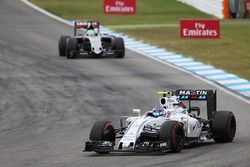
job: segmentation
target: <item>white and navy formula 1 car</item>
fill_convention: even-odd
[[[140,109],[134,109],[135,112],[138,112],[138,116],[123,116],[120,120],[120,128],[114,128],[111,122],[103,120],[104,121],[97,121],[92,128],[89,136],[89,140],[85,144],[85,151],[94,151],[98,153],[108,153],[112,151],[129,152],[138,152],[142,151],[149,152],[165,152],[169,151],[176,152],[180,152],[184,145],[188,145],[194,143],[209,141],[212,139],[216,142],[230,142],[234,139],[236,131],[236,120],[234,114],[229,111],[216,111],[216,91],[212,90],[175,90],[177,91],[165,92],[158,92],[163,95],[160,99],[160,105],[140,116]],[[202,112],[199,106],[192,106],[195,101],[201,101],[206,102],[206,119],[200,117],[205,113],[199,114]],[[186,105],[183,103],[185,102],[189,103]]]
[[[100,25],[98,21],[76,21],[74,24],[74,35],[73,37],[67,36],[61,36],[59,40],[58,47],[59,45],[59,56],[65,56],[68,58],[75,58],[80,55],[83,56],[93,56],[97,57],[108,56],[114,56],[117,58],[123,58],[125,55],[125,51],[124,42],[123,38],[119,37],[116,37],[112,35],[104,34],[100,33]]]

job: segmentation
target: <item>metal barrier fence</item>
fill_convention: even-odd
[[[199,10],[208,14],[216,16],[216,17],[221,19],[232,18],[242,18],[249,17],[250,11],[250,0],[176,0],[194,7]]]

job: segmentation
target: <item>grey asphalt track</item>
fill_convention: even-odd
[[[184,149],[181,153],[156,154],[114,153],[107,155],[99,155],[95,153],[81,152],[83,148],[83,141],[87,139],[92,124],[98,119],[108,119],[117,125],[120,116],[131,114],[131,108],[141,108],[147,111],[159,101],[156,91],[183,88],[215,88],[192,76],[128,50],[124,59],[105,58],[101,59],[84,58],[71,60],[58,56],[57,42],[60,35],[65,34],[72,34],[72,28],[39,13],[18,0],[0,0],[0,167],[122,167],[177,166],[197,167],[204,166],[250,166],[250,109],[250,105],[218,89],[218,109],[223,110],[231,110],[235,113],[238,125],[236,137],[233,143],[225,144],[216,144],[212,143],[191,148]]]

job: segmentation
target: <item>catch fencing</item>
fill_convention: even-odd
[[[198,9],[199,10],[208,14],[216,16],[216,17],[221,19],[226,18],[230,17],[228,16],[227,16],[226,12],[229,12],[224,10],[228,10],[228,4],[225,4],[224,0],[177,0],[179,1],[186,4],[190,5]]]

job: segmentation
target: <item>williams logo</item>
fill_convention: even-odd
[[[208,95],[208,91],[206,90],[178,90],[177,95]]]

